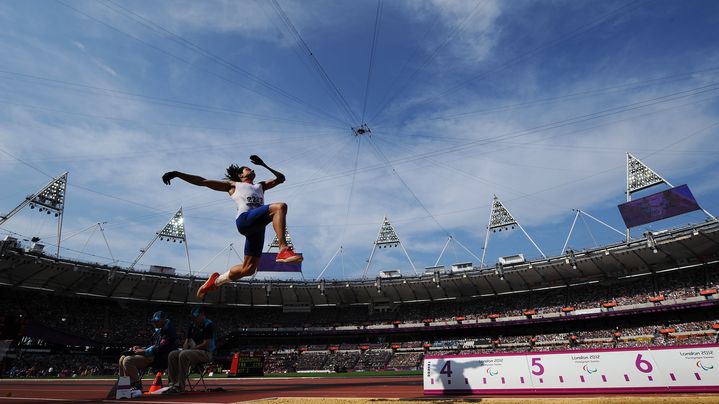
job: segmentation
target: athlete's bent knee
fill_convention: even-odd
[[[282,211],[286,212],[288,208],[287,204],[284,202],[276,202],[271,205],[271,210],[276,211]]]

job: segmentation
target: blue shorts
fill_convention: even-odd
[[[244,252],[245,256],[250,256],[257,257],[261,256],[264,242],[265,232],[265,228],[272,220],[269,211],[269,205],[264,205],[250,210],[241,214],[236,220],[236,225],[239,232],[246,237]]]

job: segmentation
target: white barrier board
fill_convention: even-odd
[[[546,394],[649,392],[719,392],[719,344],[670,347],[630,348],[587,350],[573,350],[541,352],[502,353],[474,355],[425,356],[423,369],[424,393],[429,395],[452,394]]]

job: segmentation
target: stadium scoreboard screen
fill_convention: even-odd
[[[264,374],[263,370],[264,360],[265,359],[261,352],[256,354],[242,354],[237,357],[236,369],[232,369],[229,376],[232,377],[242,377],[263,376]]]

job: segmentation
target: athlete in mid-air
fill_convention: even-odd
[[[249,158],[252,163],[267,168],[276,178],[254,184],[255,172],[251,168],[244,166],[231,165],[227,168],[225,180],[209,180],[199,176],[173,171],[165,173],[162,177],[163,182],[169,186],[173,178],[179,178],[193,185],[202,186],[218,191],[227,192],[237,205],[236,227],[241,234],[245,236],[244,259],[242,263],[232,266],[225,274],[213,273],[205,283],[198,289],[197,294],[198,299],[203,299],[206,293],[216,289],[222,285],[239,279],[254,274],[259,263],[265,235],[265,227],[271,222],[276,234],[280,250],[275,261],[285,263],[300,263],[304,257],[297,254],[287,245],[285,237],[287,206],[283,201],[264,205],[264,192],[284,182],[286,177],[281,173],[267,166],[260,157],[253,155]]]

